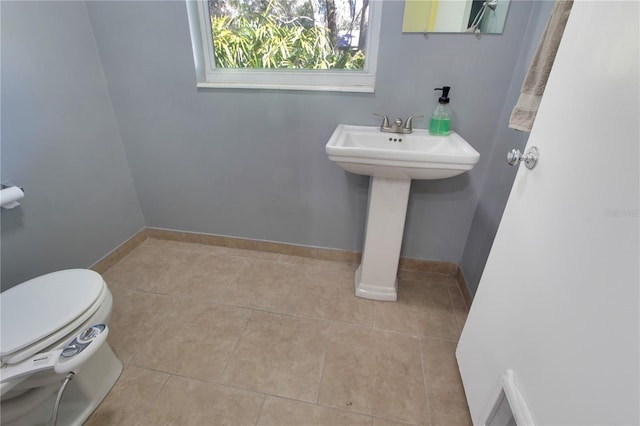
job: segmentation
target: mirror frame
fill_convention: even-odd
[[[405,0],[402,33],[462,33],[485,34],[503,34],[509,7],[512,0],[413,0]],[[443,17],[449,17],[448,22]],[[483,27],[488,28],[483,31]]]

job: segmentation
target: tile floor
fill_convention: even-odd
[[[375,302],[353,296],[352,281],[356,265],[268,253],[160,240],[149,239],[104,274],[115,299],[108,340],[125,365],[120,379],[86,424],[91,425],[403,425],[467,425],[471,423],[453,351],[468,311],[457,284],[451,276],[401,270],[398,302]]]

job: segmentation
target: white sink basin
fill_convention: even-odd
[[[413,133],[404,135],[380,132],[379,128],[374,126],[359,126],[339,124],[326,146],[326,151],[330,159],[347,171],[358,174],[381,177],[405,179],[440,179],[452,177],[472,169],[479,159],[479,153],[454,131],[449,136],[431,136],[427,130],[414,129]]]

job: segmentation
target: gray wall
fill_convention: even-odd
[[[3,290],[29,278],[59,269],[90,266],[143,227],[143,220],[114,116],[84,2],[13,2],[3,1],[1,23],[1,104],[1,164],[2,182],[9,181],[24,187],[26,195],[21,206],[1,213],[2,265],[1,283]]]
[[[493,148],[486,158],[488,163],[487,171],[483,179],[483,184],[478,201],[460,265],[470,290],[474,295],[482,274],[518,168],[509,166],[506,162],[506,152],[513,148],[517,148],[523,151],[530,134],[507,128],[512,108],[516,104],[525,75],[555,2],[536,2],[532,10],[530,22],[526,29],[524,42],[514,71],[506,101],[499,124]]]
[[[305,92],[197,89],[185,5],[183,1],[105,2],[91,1],[87,7],[120,130],[147,226],[360,251],[365,221],[368,178],[346,173],[328,160],[323,147],[337,124],[378,124],[373,112],[405,117],[418,112],[430,116],[438,96],[432,89],[446,84],[452,86],[453,127],[481,153],[481,161],[472,172],[449,180],[413,182],[402,256],[458,262],[462,256],[482,180],[489,163],[499,123],[531,10],[531,2],[512,2],[504,35],[434,34],[401,34],[403,1],[384,2],[376,95]]]

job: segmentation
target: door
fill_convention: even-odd
[[[639,39],[639,2],[575,1],[527,147],[537,146],[541,156],[532,171],[521,165],[457,349],[457,357],[474,424],[481,424],[494,402],[502,375],[512,369],[514,381],[536,425],[630,425],[639,423],[639,190]]]

